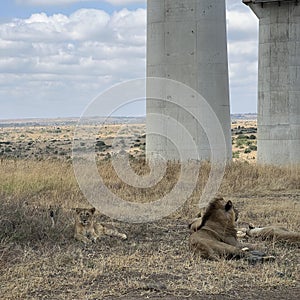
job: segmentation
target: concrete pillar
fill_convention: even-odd
[[[300,7],[297,0],[279,1],[242,0],[249,6],[259,19],[259,53],[258,88],[258,162],[263,164],[284,165],[300,164]]]
[[[148,157],[155,153],[169,160],[179,158],[177,149],[178,144],[184,149],[185,155],[184,159],[190,159],[211,160],[211,147],[219,148],[215,150],[225,151],[226,160],[231,160],[231,142],[228,71],[225,5],[225,0],[148,0],[147,51],[147,77],[158,77],[175,80],[185,84],[193,89],[203,96],[214,112],[221,127],[223,138],[219,138],[212,144],[209,140],[214,138],[207,136],[202,127],[201,123],[214,127],[216,120],[211,117],[209,113],[204,113],[205,108],[198,102],[192,101],[195,97],[192,92],[183,91],[181,95],[167,84],[147,84],[147,122],[146,153]],[[168,125],[168,119],[174,119],[188,130],[197,147],[198,157],[191,149],[190,143],[185,140],[186,134],[180,126],[176,126],[173,121]],[[164,100],[152,99],[149,95],[149,89],[156,89]],[[148,115],[155,113],[167,116],[159,121],[154,122]],[[160,132],[162,135],[152,135],[151,132]],[[168,99],[176,102],[171,103]],[[194,112],[192,116],[189,112]]]

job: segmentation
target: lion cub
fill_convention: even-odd
[[[121,233],[117,231],[117,230],[113,228],[109,228],[101,224],[95,222],[94,219],[95,208],[88,209],[82,208],[76,208],[76,214],[75,227],[74,238],[85,243],[96,242],[97,238],[101,237],[103,235],[115,236],[125,240],[127,238],[126,234]]]

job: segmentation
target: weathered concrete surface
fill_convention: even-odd
[[[216,127],[215,121],[208,110],[195,101],[195,94],[184,91],[180,92],[176,91],[166,83],[161,85],[147,84],[147,129],[146,152],[148,157],[157,154],[167,159],[179,159],[178,144],[185,154],[183,159],[190,159],[211,160],[211,147],[216,152],[225,150],[225,156],[227,160],[231,159],[230,115],[226,29],[225,6],[225,0],[148,0],[147,77],[160,77],[174,80],[184,83],[195,90],[204,97],[216,115],[222,129],[222,138],[216,137],[207,137],[201,125]],[[156,89],[163,100],[149,98],[149,89]],[[155,121],[149,116],[154,113],[168,116]],[[187,134],[178,123],[187,128],[190,135],[190,140],[186,138]],[[196,145],[197,153],[193,151],[191,143],[191,138]],[[208,138],[216,138],[220,142],[211,143]],[[160,135],[154,135],[150,133],[159,131]],[[176,104],[168,102],[169,99],[175,100]],[[169,122],[172,118],[175,122]],[[193,112],[193,116],[188,112]]]
[[[258,162],[264,164],[287,165],[300,163],[300,5],[296,6],[296,1],[280,1],[280,6],[278,2],[270,1],[264,1],[263,5],[256,3],[261,1],[253,1],[243,0],[248,4],[259,19],[259,64],[258,87]]]

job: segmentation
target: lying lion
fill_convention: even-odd
[[[75,230],[74,234],[74,238],[84,243],[96,242],[97,238],[101,237],[102,235],[106,235],[119,237],[122,239],[127,239],[126,234],[121,233],[117,231],[117,230],[113,228],[109,228],[101,224],[95,222],[94,218],[95,208],[88,209],[82,208],[76,208]]]
[[[190,249],[195,253],[200,254],[200,256],[207,259],[218,260],[222,257],[229,258],[240,258],[245,257],[252,262],[272,260],[275,258],[273,257],[264,255],[264,253],[257,251],[248,252],[251,247],[250,245],[241,245],[238,240],[236,227],[237,213],[231,201],[226,201],[222,198],[215,198],[210,202],[203,215],[202,218],[198,217],[190,224],[190,229],[193,231],[189,240]]]
[[[190,247],[195,253],[199,253],[204,258],[216,260],[223,256],[230,258],[237,258],[245,256],[245,250],[239,243],[237,239],[237,232],[235,223],[237,217],[236,212],[231,201],[225,202],[223,198],[215,198],[210,202],[201,219],[197,218],[190,224],[190,228],[194,231],[191,235],[189,241]]]
[[[249,229],[246,230],[246,235],[250,236],[251,237],[260,238],[263,240],[270,240],[289,243],[294,244],[299,244],[300,246],[300,233],[290,231],[285,228],[276,226],[269,226],[258,228],[260,227],[254,227],[253,225],[249,225]]]

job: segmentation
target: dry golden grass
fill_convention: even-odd
[[[263,265],[250,265],[244,261],[224,261],[216,262],[206,261],[191,255],[188,249],[187,242],[189,234],[187,227],[188,221],[197,213],[198,201],[209,174],[210,166],[207,162],[202,165],[196,189],[185,205],[170,217],[149,224],[131,224],[115,222],[102,215],[97,215],[100,221],[111,223],[129,236],[127,241],[122,241],[116,238],[104,237],[96,244],[85,246],[73,239],[73,208],[89,206],[77,185],[71,164],[67,162],[22,160],[5,160],[0,165],[1,180],[0,185],[0,293],[2,299],[102,299],[106,297],[113,299],[121,296],[139,299],[149,297],[190,297],[196,299],[211,299],[214,294],[231,295],[240,300],[238,294],[242,291],[245,299],[253,299],[247,294],[256,290],[256,298],[262,291],[283,290],[285,296],[290,289],[297,300],[297,292],[295,288],[299,283],[299,251],[297,247],[269,242],[259,243],[258,248],[276,256],[276,262]],[[228,167],[219,193],[233,200],[240,212],[240,222],[250,222],[257,225],[278,224],[297,231],[300,226],[300,167],[286,168],[260,167],[247,163],[236,163]],[[175,163],[169,165],[167,174],[162,183],[146,192],[139,189],[134,189],[119,181],[109,161],[101,161],[99,166],[107,184],[113,191],[126,199],[134,201],[148,201],[159,197],[173,187],[177,179],[179,166]],[[49,206],[60,208],[56,225],[52,229],[49,214]],[[138,160],[131,163],[138,173],[147,172],[147,165]]]

